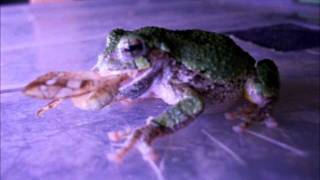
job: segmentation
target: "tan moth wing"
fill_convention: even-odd
[[[26,95],[38,98],[45,99],[63,99],[88,93],[98,86],[101,77],[97,74],[92,72],[50,72],[39,77],[30,83],[25,87],[24,92]]]
[[[40,109],[37,113],[38,116],[51,109],[56,107],[65,99],[72,98],[74,105],[79,108],[83,107],[83,103],[89,98],[103,92],[108,95],[111,101],[116,94],[119,86],[127,77],[125,74],[121,75],[110,75],[102,77],[98,74],[94,72],[50,72],[39,77],[27,85],[23,90],[24,94],[37,98],[44,99],[53,100],[45,106]]]

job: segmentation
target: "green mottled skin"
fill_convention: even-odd
[[[236,92],[244,88],[244,84],[248,79],[252,79],[250,88],[255,88],[259,96],[263,96],[267,98],[277,98],[279,92],[280,84],[278,70],[273,61],[269,60],[263,60],[257,63],[248,53],[244,51],[238,46],[228,37],[222,34],[198,30],[172,30],[156,27],[145,27],[131,31],[127,31],[122,29],[115,29],[110,32],[107,41],[107,47],[104,53],[105,57],[113,56],[107,61],[103,63],[110,68],[113,67],[118,70],[139,68],[137,69],[149,68],[148,59],[145,57],[153,50],[159,50],[168,54],[173,61],[179,62],[190,71],[195,74],[205,77],[206,81],[201,81],[193,79],[187,83],[197,90],[201,91],[201,95],[211,94],[215,101],[223,101],[228,96],[233,96],[232,91]],[[122,38],[139,38],[144,43],[146,51],[144,55],[137,57],[133,57],[136,59],[130,61],[122,59],[119,55],[119,45]],[[212,87],[222,86],[229,87],[228,89],[218,90]],[[219,94],[225,94],[227,91],[229,94],[221,96],[219,100]],[[186,71],[175,72],[181,74]],[[178,70],[180,67],[176,67]]]
[[[226,79],[231,79],[240,76],[240,75],[253,74],[255,70],[255,61],[251,56],[236,45],[231,39],[224,35],[215,33],[198,30],[185,30],[181,31],[177,30],[175,31],[162,28],[152,27],[145,27],[131,32],[120,29],[113,30],[109,35],[109,39],[110,41],[106,50],[107,53],[112,52],[116,47],[121,37],[128,34],[140,36],[150,48],[161,48],[161,44],[163,44],[169,48],[171,56],[178,61],[182,62],[187,67],[204,75],[209,78],[221,80]]]

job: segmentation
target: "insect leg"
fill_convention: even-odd
[[[63,99],[55,99],[53,100],[46,105],[39,109],[36,114],[37,114],[38,117],[42,117],[44,113],[50,110],[55,108],[60,104],[62,103]]]

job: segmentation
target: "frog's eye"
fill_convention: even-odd
[[[133,37],[125,37],[120,40],[118,47],[122,55],[123,56],[127,57],[127,58],[140,56],[144,54],[145,48],[143,41],[139,38]]]

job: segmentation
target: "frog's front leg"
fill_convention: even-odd
[[[116,161],[120,161],[128,152],[131,149],[137,144],[137,148],[139,149],[142,154],[144,158],[153,159],[155,154],[151,146],[151,142],[158,137],[172,133],[186,126],[195,119],[195,117],[203,111],[204,107],[204,102],[200,96],[192,89],[186,86],[176,85],[169,85],[171,86],[166,86],[166,90],[167,96],[166,96],[160,92],[158,95],[166,102],[174,105],[156,117],[148,118],[147,123],[141,127],[136,129],[130,133],[116,139],[116,140],[120,140],[122,138],[126,138],[124,145],[114,153],[108,156],[110,160]],[[111,135],[109,138],[113,136]]]

